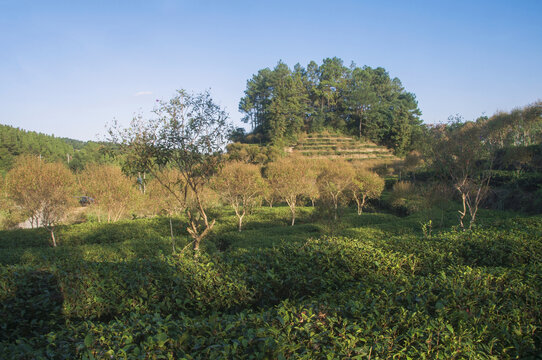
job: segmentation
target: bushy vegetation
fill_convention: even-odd
[[[396,153],[401,154],[411,149],[413,140],[420,131],[420,111],[414,94],[406,91],[398,78],[391,78],[384,68],[359,67],[354,64],[348,67],[343,64],[343,60],[335,57],[324,59],[320,65],[312,61],[305,67],[297,63],[292,70],[281,61],[272,69],[268,68],[262,69],[247,81],[247,86],[239,105],[239,110],[245,114],[244,121],[251,124],[253,130],[251,137],[255,137],[262,141],[278,144],[292,142],[304,132],[320,132],[327,129],[333,131],[356,135],[360,138],[364,137],[393,148]]]
[[[172,255],[166,218],[113,223],[71,225],[58,230],[62,247],[46,247],[47,234],[36,229],[2,233],[0,279],[1,351],[8,358],[158,358],[369,358],[454,358],[524,358],[538,354],[542,343],[540,302],[541,296],[542,218],[484,211],[480,215],[481,226],[468,232],[450,230],[449,224],[436,225],[431,236],[424,235],[419,222],[437,214],[419,213],[404,218],[374,213],[358,216],[354,210],[345,213],[331,229],[324,220],[316,220],[312,208],[300,208],[298,227],[286,227],[288,207],[262,208],[242,233],[237,232],[236,218],[232,210],[220,210],[225,221],[214,232],[198,258],[187,252]],[[179,246],[188,242],[188,234],[179,238]]]
[[[10,170],[15,163],[17,158],[22,155],[31,156],[35,156],[50,162],[61,162],[67,165],[74,171],[82,170],[88,163],[111,163],[116,161],[112,155],[115,153],[114,148],[108,143],[86,142],[65,138],[58,138],[53,135],[48,135],[0,124],[0,175]]]

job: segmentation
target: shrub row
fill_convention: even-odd
[[[398,359],[426,359],[439,358],[494,359],[535,358],[539,354],[542,337],[539,325],[542,320],[539,309],[540,289],[535,280],[518,271],[475,269],[467,267],[450,267],[448,271],[420,278],[416,282],[388,283],[379,288],[362,283],[356,287],[305,300],[285,300],[273,307],[255,312],[246,310],[233,314],[216,313],[203,316],[145,314],[133,313],[108,321],[87,320],[79,322],[69,322],[64,326],[13,342],[0,341],[0,351],[11,359],[34,358],[132,359],[179,358],[198,359],[243,358],[250,359],[273,358],[331,359],[338,358],[386,358],[392,355]]]
[[[73,225],[68,225],[58,226],[55,232],[59,245],[66,245],[71,246],[89,244],[100,244],[120,242],[132,239],[151,239],[169,236],[170,232],[169,227],[169,219],[160,217],[146,219],[139,219],[136,221],[126,220],[113,223],[95,222],[89,222]],[[36,229],[26,229],[8,230],[0,231],[0,249],[9,249],[33,247],[50,247],[50,233],[42,227]],[[174,226],[177,230],[181,224],[177,218],[174,222]]]
[[[314,239],[300,239],[258,247],[236,246],[237,242],[249,242],[248,238],[231,237],[229,250],[212,254],[164,256],[151,246],[141,246],[136,254],[114,257],[115,245],[134,246],[130,242],[77,246],[84,253],[79,256],[48,256],[21,264],[0,267],[0,349],[9,358],[248,358],[385,358],[393,355],[397,358],[445,358],[502,359],[534,356],[542,349],[542,282],[542,217],[495,220],[493,225],[466,232],[447,231],[423,237],[416,231],[400,234],[400,227],[410,224],[410,218],[398,219],[390,215],[370,214],[351,221],[356,227],[341,230],[350,236],[320,236]],[[104,248],[105,259],[99,260],[99,248]]]

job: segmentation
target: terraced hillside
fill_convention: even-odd
[[[380,146],[368,141],[363,141],[342,135],[332,134],[309,134],[303,138],[291,149],[294,154],[299,154],[306,157],[313,158],[329,158],[334,159],[338,158],[350,161],[369,160],[375,160],[379,159],[386,160],[397,160],[398,158],[386,147]]]

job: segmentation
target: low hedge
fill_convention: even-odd
[[[63,253],[32,247],[35,258],[0,268],[0,354],[11,359],[46,358],[64,359],[253,358],[384,358],[409,359],[452,358],[497,359],[534,358],[542,352],[542,217],[491,218],[492,224],[461,232],[449,230],[423,235],[417,229],[401,230],[405,226],[414,227],[415,218],[400,219],[391,215],[370,214],[365,217],[345,217],[351,226],[343,229],[344,236],[322,236],[317,226],[312,238],[273,240],[271,246],[248,246],[251,237],[255,237],[257,228],[243,238],[232,237],[226,251],[202,252],[197,258],[187,251],[179,256],[166,253],[167,238],[160,239],[159,246],[144,246],[145,239],[113,243],[75,246]],[[130,246],[140,246],[137,252],[129,253]],[[260,237],[265,238],[265,229],[259,229]]]

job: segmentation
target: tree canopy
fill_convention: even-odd
[[[9,171],[15,164],[17,157],[26,155],[30,155],[38,157],[50,162],[61,162],[69,166],[71,170],[78,171],[82,170],[88,163],[115,163],[113,156],[115,150],[111,143],[90,141],[86,142],[67,138],[58,138],[53,135],[49,135],[32,131],[28,131],[18,128],[6,125],[0,125],[0,173]]]
[[[177,199],[180,208],[186,205],[188,190],[193,194],[193,200],[186,208],[189,225],[187,230],[194,240],[194,250],[199,251],[200,242],[213,228],[215,221],[208,218],[204,194],[211,178],[220,168],[224,160],[223,151],[232,130],[228,114],[213,101],[208,91],[197,94],[192,94],[180,89],[169,101],[160,101],[154,112],[156,117],[146,120],[140,117],[134,118],[130,127],[123,129],[117,126],[110,129],[111,140],[119,145],[124,152],[131,167],[147,171],[174,196],[178,196],[178,189],[173,189],[169,185],[182,186],[183,197]],[[170,178],[167,174],[171,168],[179,171],[183,182],[174,184],[169,183]]]
[[[414,94],[406,91],[398,78],[392,78],[384,68],[359,67],[353,64],[347,68],[340,58],[325,58],[320,66],[312,60],[306,67],[296,64],[292,70],[281,60],[273,69],[267,68],[260,70],[247,81],[247,86],[239,105],[239,110],[245,114],[243,121],[251,124],[254,133],[262,140],[277,143],[293,140],[301,131],[314,132],[327,128],[364,137],[392,148],[398,153],[403,153],[410,149],[412,139],[421,124],[419,108]]]

